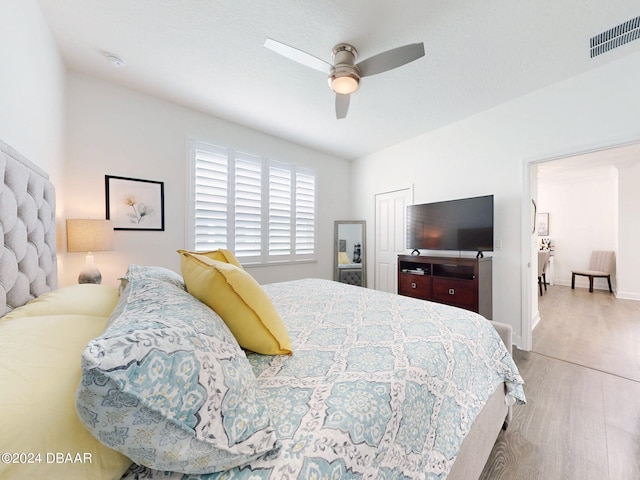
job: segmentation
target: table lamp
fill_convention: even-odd
[[[100,272],[94,262],[94,257],[92,252],[113,250],[113,226],[111,220],[89,219],[66,219],[67,237],[67,251],[72,252],[87,252],[85,265],[78,278],[78,283],[91,283],[100,284],[102,279]]]

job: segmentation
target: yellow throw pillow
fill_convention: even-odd
[[[351,263],[348,256],[347,256],[346,252],[338,252],[338,263],[341,264],[349,264]]]
[[[292,353],[290,340],[285,326],[267,294],[252,276],[242,269],[233,264],[217,261],[203,255],[180,251],[181,259],[181,270],[188,292],[214,310],[226,323],[241,347],[257,353],[272,355]]]
[[[183,254],[183,253],[190,254],[201,255],[213,260],[231,264],[241,268],[243,268],[232,252],[226,249],[219,249],[211,251],[203,252],[192,252],[185,250],[178,250],[178,253]]]
[[[130,459],[101,443],[85,428],[78,418],[75,405],[75,394],[81,377],[80,356],[88,342],[102,333],[108,317],[116,304],[118,297],[117,288],[87,284],[67,287],[47,293],[32,302],[9,313],[0,323],[0,452],[9,456],[0,463],[0,477],[4,480],[21,480],[27,478],[51,478],[87,480],[119,479],[132,463]]]

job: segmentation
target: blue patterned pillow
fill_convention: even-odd
[[[130,265],[129,269],[124,277],[119,278],[120,281],[119,292],[122,295],[127,286],[130,272],[135,271],[139,276],[173,284],[183,289],[186,289],[183,278],[177,273],[163,267],[152,266],[142,267],[135,265]]]
[[[108,327],[102,335],[89,343],[82,355],[82,379],[76,395],[77,410],[82,423],[103,443],[121,452],[137,463],[156,469],[195,474],[220,471],[244,464],[263,454],[280,447],[265,404],[256,397],[257,383],[251,367],[244,353],[222,320],[213,311],[190,295],[173,279],[151,274],[146,268],[131,265],[127,275],[127,284]]]

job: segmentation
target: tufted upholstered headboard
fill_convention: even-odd
[[[48,174],[5,143],[0,140],[0,175],[2,182],[0,186],[0,234],[4,239],[4,245],[0,253],[0,316],[46,292],[57,288],[56,234],[55,211],[55,192],[53,184],[49,180]]]

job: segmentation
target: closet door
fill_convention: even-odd
[[[375,195],[375,230],[374,289],[394,293],[398,293],[397,256],[406,253],[406,224],[405,219],[407,206],[413,203],[413,187],[389,192],[380,193]]]

